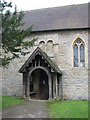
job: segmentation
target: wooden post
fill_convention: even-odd
[[[55,92],[56,87],[55,89],[56,86],[55,85],[54,73],[53,74],[53,98],[55,98],[56,93]]]
[[[58,90],[57,77],[57,73],[55,73],[54,76],[54,80],[55,86],[54,84],[55,90],[55,96],[53,97],[57,97],[58,95]]]
[[[52,99],[52,82],[51,77],[51,73],[49,73],[49,99]]]
[[[25,91],[25,73],[23,73],[23,98],[26,98]]]
[[[28,72],[27,83],[27,98],[30,99],[30,77]]]

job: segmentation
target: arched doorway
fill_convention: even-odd
[[[33,93],[29,96],[31,96],[31,98],[38,99],[47,100],[49,97],[49,89],[48,76],[46,72],[42,69],[40,68],[38,68],[33,71],[32,72],[30,76],[30,93]]]
[[[38,47],[36,49],[27,60],[22,66],[19,71],[19,72],[23,73],[23,97],[27,97],[28,99],[32,98],[39,99],[45,99],[43,100],[51,99],[59,95],[60,95],[60,91],[59,91],[61,87],[58,81],[60,81],[60,77],[62,74],[60,70],[49,57],[47,54]]]

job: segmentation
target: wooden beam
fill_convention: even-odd
[[[57,78],[57,74],[55,74],[56,86],[56,98],[58,95],[58,89]]]
[[[25,73],[23,73],[23,98],[26,98],[25,91]]]
[[[52,82],[51,77],[51,73],[49,73],[49,99],[52,99]]]
[[[30,99],[30,77],[28,72],[27,83],[27,98]]]

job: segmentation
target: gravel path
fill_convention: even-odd
[[[39,100],[41,101],[34,101],[36,100],[33,101],[32,100],[25,102],[25,103],[18,106],[13,107],[8,109],[3,110],[2,113],[2,117],[5,118],[49,118],[49,116],[48,111],[49,113],[48,108],[47,101],[43,101]]]

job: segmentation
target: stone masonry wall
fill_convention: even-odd
[[[60,69],[62,72],[63,93],[64,100],[65,99],[88,99],[88,31],[86,30],[71,30],[67,31],[63,31],[45,32],[33,33],[31,37],[26,39],[29,40],[33,37],[37,37],[38,39],[35,44],[34,47],[30,48],[30,54],[21,57],[21,59],[14,59],[11,63],[9,67],[10,68],[3,68],[2,77],[2,94],[5,95],[17,95],[21,96],[22,94],[22,74],[18,72],[19,69],[28,58],[31,54],[36,48],[38,46],[42,48],[50,57]],[[74,67],[73,64],[73,42],[79,37],[84,41],[85,45],[85,67]]]

